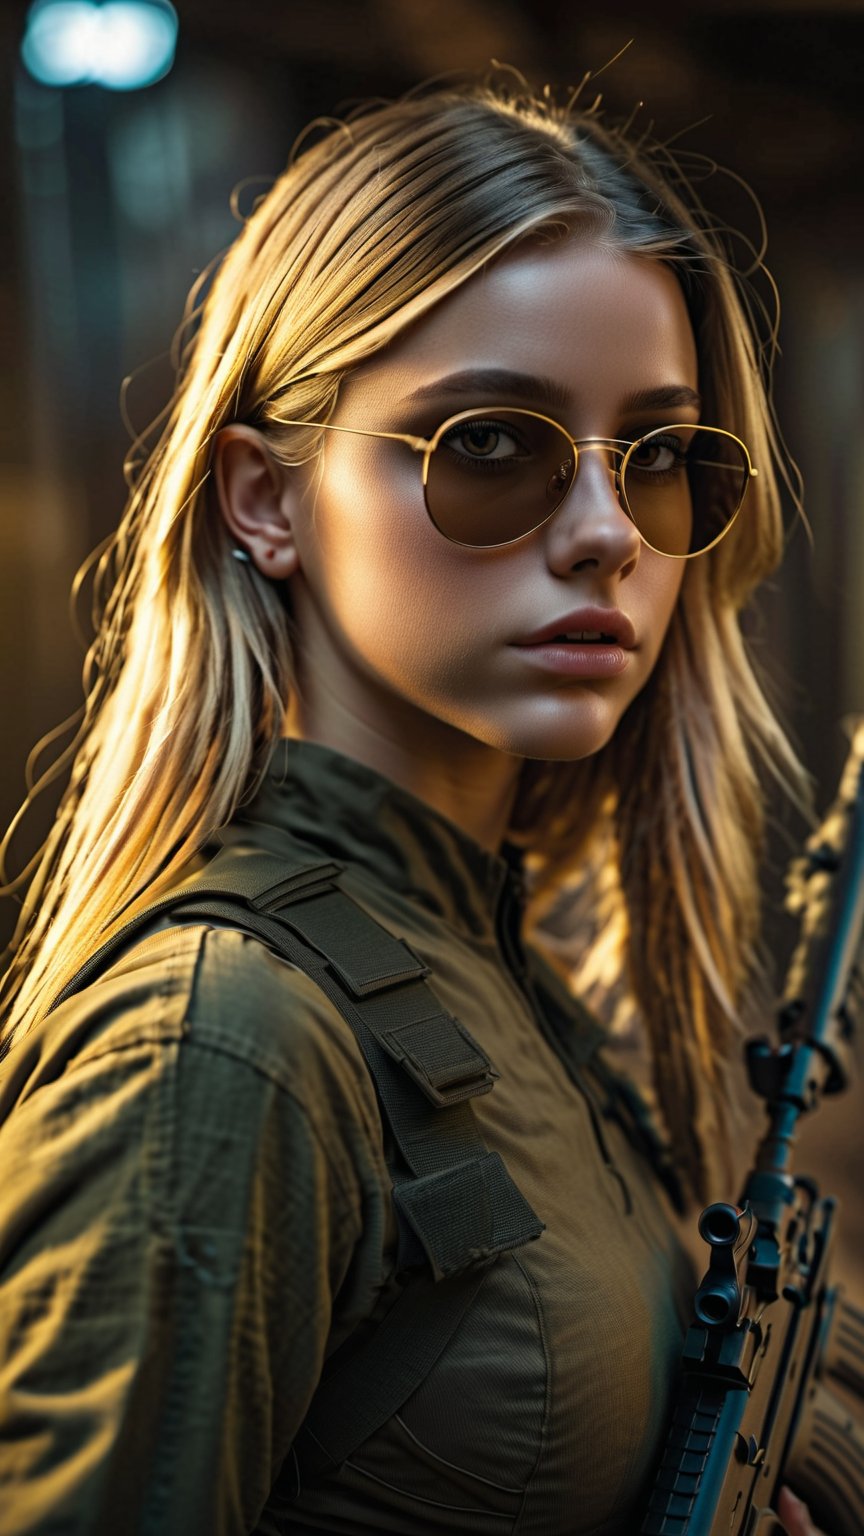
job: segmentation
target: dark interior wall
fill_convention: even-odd
[[[785,571],[766,601],[765,655],[816,774],[828,782],[843,753],[836,719],[864,697],[864,662],[856,642],[855,574],[864,564],[855,503],[860,482],[862,170],[864,135],[859,86],[864,26],[863,7],[731,4],[672,5],[581,7],[550,0],[520,5],[511,0],[316,0],[315,5],[263,3],[240,9],[226,0],[180,0],[180,48],[173,73],[149,90],[117,94],[93,88],[52,92],[29,81],[16,59],[25,6],[3,7],[0,36],[10,89],[0,178],[16,217],[0,229],[0,309],[8,342],[1,380],[5,442],[0,480],[1,701],[9,735],[0,770],[0,822],[21,803],[23,761],[31,743],[79,704],[81,651],[64,616],[70,583],[79,561],[113,527],[123,502],[122,459],[129,440],[118,407],[120,380],[133,373],[128,410],[139,428],[158,412],[170,384],[165,354],[192,279],[237,230],[228,203],[237,182],[278,172],[301,125],[354,97],[393,93],[443,70],[486,67],[492,57],[521,67],[533,80],[575,84],[634,41],[586,94],[601,90],[610,114],[627,114],[643,101],[635,120],[690,153],[711,157],[754,185],[770,231],[768,261],[780,284],[784,307],[776,387],[787,438],[806,475],[813,547],[796,531]],[[757,238],[755,207],[731,178],[719,173],[699,182],[707,203]],[[36,846],[51,812],[36,805],[18,837],[10,870]]]
[[[864,705],[859,589],[864,575],[862,404],[864,114],[861,103],[864,6],[710,0],[705,3],[585,6],[557,0],[323,0],[285,5],[282,0],[175,0],[181,22],[176,66],[165,80],[142,92],[50,91],[27,78],[17,58],[26,6],[6,3],[0,10],[0,55],[6,79],[0,191],[14,218],[0,221],[0,433],[0,695],[5,749],[0,758],[0,827],[6,827],[24,797],[24,763],[33,744],[79,707],[83,648],[67,615],[71,582],[81,561],[115,524],[125,498],[121,464],[129,439],[119,411],[120,380],[133,374],[127,406],[138,429],[157,415],[170,386],[166,355],[190,283],[238,228],[229,207],[232,189],[247,178],[278,173],[302,124],[359,96],[393,94],[442,71],[486,68],[493,58],[521,68],[533,81],[574,85],[625,49],[585,96],[601,91],[611,116],[638,110],[636,120],[686,151],[729,167],[699,182],[706,203],[756,239],[759,218],[736,177],[753,184],[769,228],[768,260],[784,301],[775,391],[787,440],[804,474],[813,545],[791,520],[788,559],[761,603],[759,652],[825,798],[844,756],[840,717]],[[48,831],[57,793],[47,790],[11,841],[6,877],[17,874]],[[0,944],[12,931],[16,903],[0,900]],[[768,879],[775,906],[780,876]],[[778,946],[790,935],[777,921]]]

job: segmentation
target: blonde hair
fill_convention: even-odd
[[[1,994],[10,1010],[4,1049],[33,1025],[96,946],[157,893],[260,786],[293,687],[292,620],[280,590],[237,564],[209,482],[214,434],[233,420],[255,424],[283,464],[302,462],[318,450],[321,434],[282,421],[327,419],[346,374],[498,254],[526,236],[571,231],[672,264],[683,285],[697,341],[706,418],[741,435],[761,471],[744,514],[718,548],[687,565],[681,596],[656,672],[602,753],[582,763],[524,763],[511,834],[529,850],[534,889],[531,917],[580,870],[612,894],[633,991],[653,1044],[658,1099],[691,1186],[705,1188],[707,1132],[694,1123],[693,1102],[707,1101],[719,1132],[725,1123],[723,1065],[730,1055],[741,992],[753,974],[759,922],[758,868],[764,813],[756,766],[761,761],[794,797],[803,795],[802,771],[755,678],[736,617],[751,591],[780,560],[782,528],[775,467],[782,468],[756,333],[730,259],[670,156],[548,93],[538,99],[513,78],[426,90],[391,104],[373,104],[301,141],[287,169],[253,211],[200,304],[192,297],[175,394],[95,577],[98,630],[85,664],[83,719],[61,762],[71,762],[69,781],[19,918]]]

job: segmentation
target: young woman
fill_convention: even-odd
[[[753,675],[736,615],[781,554],[777,443],[741,284],[669,158],[549,96],[535,100],[511,85],[437,89],[366,109],[304,144],[221,264],[184,352],[176,396],[101,570],[103,609],[66,796],[23,911],[5,984],[5,1056],[0,1073],[0,1318],[2,1532],[531,1532],[628,1536],[637,1529],[664,1431],[693,1277],[674,1231],[667,1166],[602,1048],[599,1030],[543,957],[539,919],[568,887],[594,892],[602,920],[571,946],[619,943],[618,973],[651,1041],[657,1097],[679,1183],[692,1198],[729,1191],[716,1164],[730,1125],[726,1074],[741,1000],[753,980],[763,806],[756,765],[800,796],[803,774]],[[210,906],[182,901],[203,880]],[[789,1531],[812,1529],[787,1505]]]

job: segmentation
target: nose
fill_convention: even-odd
[[[638,560],[642,542],[637,529],[621,503],[616,472],[620,460],[610,448],[588,444],[579,447],[575,477],[563,501],[545,527],[549,563],[557,571],[567,572],[586,566],[594,566],[604,574],[628,574]]]

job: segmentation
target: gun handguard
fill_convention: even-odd
[[[784,1536],[775,1508],[781,1485],[788,1481],[809,1504],[814,1520],[831,1536],[864,1536],[864,1317],[828,1279],[836,1201],[820,1195],[814,1180],[790,1172],[797,1118],[849,1084],[857,1013],[864,998],[864,719],[857,724],[837,798],[790,874],[790,886],[802,927],[787,975],[779,1017],[780,1044],[761,1039],[748,1042],[747,1061],[752,1088],[766,1100],[769,1124],[737,1205],[717,1203],[703,1210],[698,1229],[710,1248],[710,1264],[694,1298],[694,1315],[684,1343],[681,1377],[665,1448],[641,1531],[646,1536]]]

